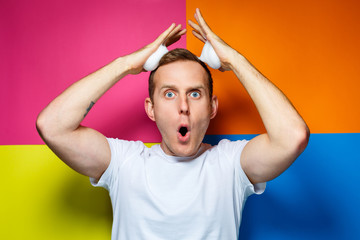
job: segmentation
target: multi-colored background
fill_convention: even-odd
[[[0,154],[2,178],[0,205],[0,239],[110,239],[112,215],[109,198],[105,190],[91,187],[87,178],[76,173],[63,164],[44,144],[36,132],[35,123],[38,113],[54,98],[71,84],[119,56],[127,54],[151,42],[173,22],[181,23],[185,28],[187,19],[194,19],[195,8],[199,6],[208,23],[216,33],[245,56],[286,94],[306,121],[312,133],[308,147],[298,160],[282,175],[269,183],[263,195],[250,197],[245,208],[240,234],[240,239],[360,239],[360,192],[360,107],[360,3],[355,0],[252,1],[234,0],[172,0],[75,0],[52,1],[40,0],[0,1],[0,111]],[[126,77],[101,98],[88,115],[83,124],[98,130],[107,136],[132,140],[139,139],[147,143],[160,142],[160,136],[154,123],[147,119],[143,108],[147,90],[148,72],[137,76]],[[211,125],[205,140],[214,143],[224,137],[235,139],[250,138],[265,131],[260,118],[246,92],[231,72],[222,73],[212,70],[215,81],[215,92],[220,102],[220,112]],[[200,56],[202,45],[190,32],[172,47],[185,47]]]

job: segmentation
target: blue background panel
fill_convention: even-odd
[[[309,239],[360,239],[360,195],[359,191],[360,175],[360,133],[351,133],[347,134],[312,134],[307,148],[291,167],[280,176],[268,183],[266,191],[260,196],[250,196],[245,206],[240,232],[240,239]],[[214,135],[206,137],[205,141],[214,144],[224,137],[233,140],[252,138],[256,135]]]

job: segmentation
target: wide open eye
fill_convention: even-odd
[[[200,93],[198,92],[191,92],[190,96],[194,98],[199,98],[200,97]]]
[[[167,98],[171,98],[175,96],[176,95],[172,92],[166,92],[165,95]]]

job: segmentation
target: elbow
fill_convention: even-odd
[[[293,141],[294,145],[294,149],[296,153],[296,155],[300,155],[306,148],[308,144],[310,136],[310,131],[307,125],[305,123],[304,126],[298,127],[294,132],[294,136]]]
[[[49,139],[51,135],[54,135],[53,130],[55,129],[53,125],[52,127],[51,121],[42,111],[38,116],[36,120],[36,128],[40,136],[45,142]]]
[[[45,132],[46,126],[46,120],[43,115],[44,114],[40,113],[37,118],[36,121],[36,127],[37,131],[41,137],[42,138],[44,139],[44,134],[46,131]]]

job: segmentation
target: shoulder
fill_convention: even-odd
[[[214,147],[225,154],[230,155],[230,156],[235,154],[237,153],[241,153],[243,149],[249,141],[247,140],[242,140],[232,141],[227,139],[223,139]]]
[[[135,163],[138,161],[129,161],[135,158],[140,155],[144,151],[145,145],[140,141],[132,141],[122,140],[115,138],[106,138],[110,148],[111,154],[111,159],[109,164],[106,170],[101,176],[99,180],[93,178],[89,178],[93,186],[101,186],[109,190],[111,189],[113,185],[118,183],[119,179],[125,171],[126,174],[126,168],[123,167],[128,163]]]
[[[222,139],[217,145],[213,146],[206,151],[207,153],[207,157],[210,158],[215,158],[219,160],[219,161],[223,163],[227,162],[228,163],[232,166],[236,166],[240,159],[241,154],[245,146],[248,142],[247,140],[243,140],[233,141],[226,139]]]
[[[130,155],[143,152],[146,147],[143,142],[139,141],[131,141],[123,140],[115,138],[106,138],[109,144],[111,151],[112,155],[119,155],[123,156],[126,155]]]

